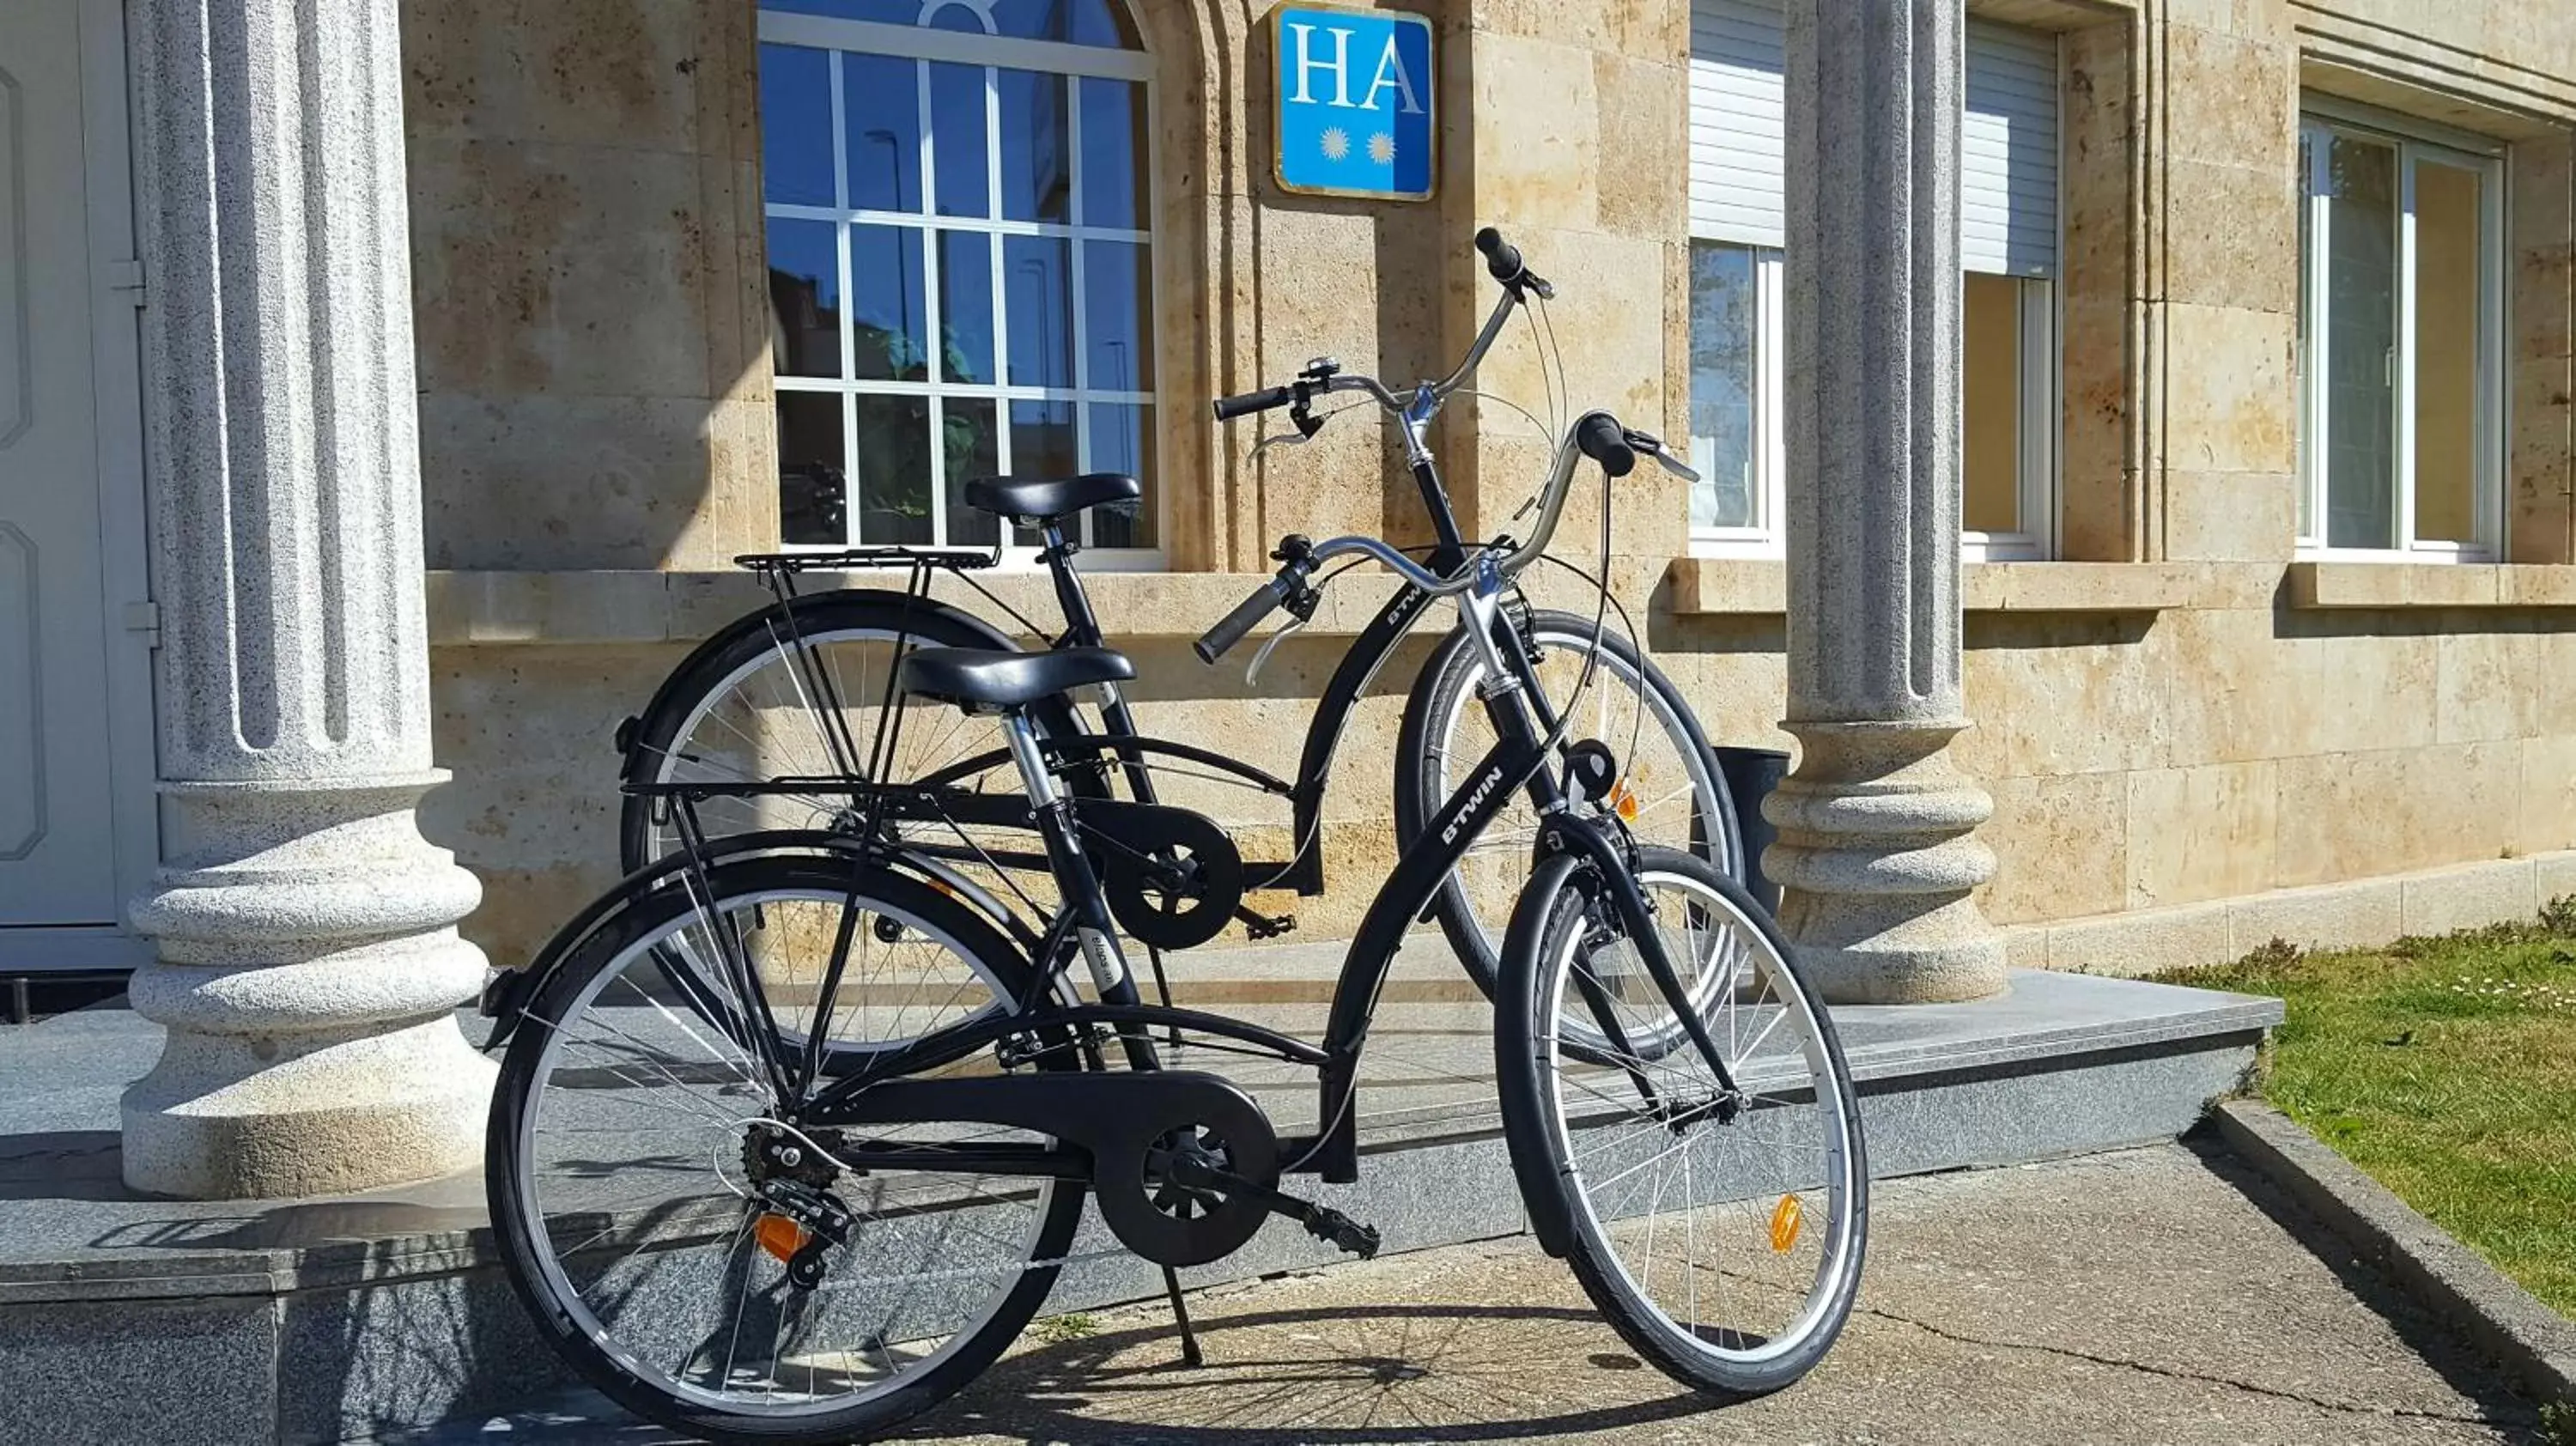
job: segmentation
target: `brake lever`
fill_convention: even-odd
[[[1301,445],[1311,440],[1314,434],[1311,430],[1292,433],[1275,433],[1263,436],[1255,444],[1247,456],[1247,461],[1257,461],[1265,451],[1274,445]]]
[[[1624,439],[1632,450],[1652,457],[1670,474],[1689,483],[1697,483],[1703,479],[1700,473],[1674,455],[1661,440],[1652,434],[1632,429],[1624,429]]]
[[[1245,679],[1247,687],[1257,686],[1260,674],[1273,651],[1283,642],[1307,626],[1310,619],[1292,615],[1292,621],[1268,637],[1252,659],[1246,670]]]

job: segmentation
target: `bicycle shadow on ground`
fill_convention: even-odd
[[[1357,1311],[1325,1308],[1281,1310],[1200,1319],[1205,1365],[1184,1366],[1177,1334],[1167,1320],[1151,1319],[1082,1339],[1023,1347],[904,1433],[909,1438],[986,1434],[1067,1446],[1239,1446],[1294,1442],[1312,1446],[1504,1441],[1615,1431],[1707,1412],[1722,1403],[1681,1389],[1623,1348],[1591,1310],[1556,1306],[1390,1305]]]

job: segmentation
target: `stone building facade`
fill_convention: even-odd
[[[2133,6],[2001,0],[1969,14],[2054,53],[2057,224],[2038,406],[2052,435],[2028,560],[1968,561],[1965,767],[1993,793],[1996,872],[1981,901],[2019,961],[2123,972],[2226,957],[2272,938],[2355,942],[2521,911],[2576,881],[2576,563],[2571,547],[2571,129],[2576,123],[2576,19],[2538,0],[2441,7],[2249,0]],[[777,542],[776,380],[766,351],[760,19],[748,6],[482,3],[405,8],[437,751],[460,778],[427,803],[428,827],[485,878],[488,902],[468,927],[501,959],[529,949],[570,897],[607,877],[609,733],[687,643],[756,599],[723,559]],[[1281,379],[1316,354],[1392,378],[1444,372],[1480,321],[1488,287],[1464,237],[1493,223],[1563,284],[1551,317],[1575,397],[1673,437],[1693,432],[1694,81],[1707,90],[1710,22],[1686,0],[1436,5],[1443,142],[1437,198],[1415,205],[1288,196],[1273,184],[1266,6],[1136,3],[1150,74],[1158,558],[1098,581],[1103,614],[1138,652],[1157,725],[1290,754],[1301,718],[1269,701],[1319,684],[1336,640],[1302,640],[1259,696],[1189,658],[1183,642],[1242,592],[1281,532],[1425,532],[1389,434],[1350,424],[1249,462],[1250,429],[1210,423],[1204,398]],[[2481,223],[2502,322],[2472,340],[2494,409],[2476,447],[2495,521],[2466,549],[2321,547],[2302,543],[2304,212],[2321,203],[2301,168],[2323,117],[2362,117],[2365,140],[2436,138],[2481,158],[2501,202]],[[1641,474],[1625,482],[1617,515],[1620,576],[1660,664],[1686,686],[1717,741],[1782,747],[1784,566],[1775,544],[1695,538],[1685,487]],[[1543,471],[1526,423],[1470,398],[1441,424],[1451,486],[1471,532],[1503,526]],[[1373,698],[1328,817],[1337,877],[1364,880],[1392,848],[1377,792],[1400,698]],[[1536,407],[1545,390],[1533,346],[1505,344],[1483,386]],[[1307,923],[1347,925],[1358,889]]]
[[[1139,659],[1148,722],[1250,756],[1293,754],[1303,710],[1370,600],[1346,597],[1252,685],[1191,659],[1186,642],[1249,589],[1281,533],[1426,535],[1392,434],[1350,419],[1262,457],[1205,400],[1284,379],[1315,355],[1396,380],[1448,370],[1492,295],[1467,237],[1500,226],[1561,289],[1547,317],[1571,398],[1693,446],[1706,487],[1638,472],[1617,493],[1612,580],[1718,743],[1787,747],[1799,623],[1790,519],[1821,504],[1783,432],[1830,393],[1782,359],[1806,113],[1778,0],[1413,0],[1436,32],[1437,185],[1421,203],[1293,195],[1274,181],[1277,41],[1263,0],[39,0],[0,19],[0,598],[0,859],[0,971],[164,960],[135,1001],[194,1040],[128,1108],[163,1135],[127,1156],[161,1189],[235,1189],[185,1172],[258,1136],[281,1028],[308,1100],[363,1054],[417,1077],[455,1059],[443,1012],[484,956],[510,966],[615,871],[614,730],[693,643],[764,597],[728,560],[788,543],[973,535],[946,495],[978,467],[1121,466],[1148,479],[1144,519],[1089,554],[1103,618]],[[2223,959],[2269,940],[2357,943],[2522,913],[2576,883],[2576,15],[2551,0],[1966,0],[1963,119],[1916,133],[1959,152],[1958,308],[1963,441],[1933,573],[1963,557],[1965,730],[1946,753],[1993,803],[1975,901],[2015,963],[2122,972]],[[1545,443],[1499,398],[1547,409],[1539,347],[1516,333],[1434,432],[1468,533],[1503,531],[1543,474]],[[1306,938],[1345,931],[1393,852],[1385,791],[1401,689],[1363,703],[1325,814],[1333,893],[1303,911]],[[348,1103],[443,1160],[469,1110],[358,1092]],[[1923,512],[1885,491],[1862,522],[1917,537]],[[1946,583],[1908,595],[1936,654]],[[1043,579],[1023,571],[997,587],[1044,617]]]

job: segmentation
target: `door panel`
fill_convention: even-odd
[[[108,642],[103,584],[91,266],[83,125],[82,58],[78,0],[8,0],[0,5],[0,927],[111,925],[118,911],[108,706]]]

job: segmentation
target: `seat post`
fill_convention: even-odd
[[[1040,520],[1040,533],[1044,546],[1039,558],[1049,569],[1061,612],[1068,626],[1064,641],[1073,646],[1099,646],[1102,641],[1097,619],[1073,559],[1081,549],[1066,537],[1061,517]]]
[[[1079,945],[1092,975],[1098,997],[1105,1003],[1134,1004],[1142,1001],[1126,963],[1097,873],[1081,847],[1071,802],[1057,789],[1025,710],[1011,709],[999,715],[1011,753],[1021,773],[1060,894],[1076,919]],[[1133,1069],[1155,1069],[1161,1067],[1149,1037],[1140,1026],[1123,1025],[1118,1029]]]

